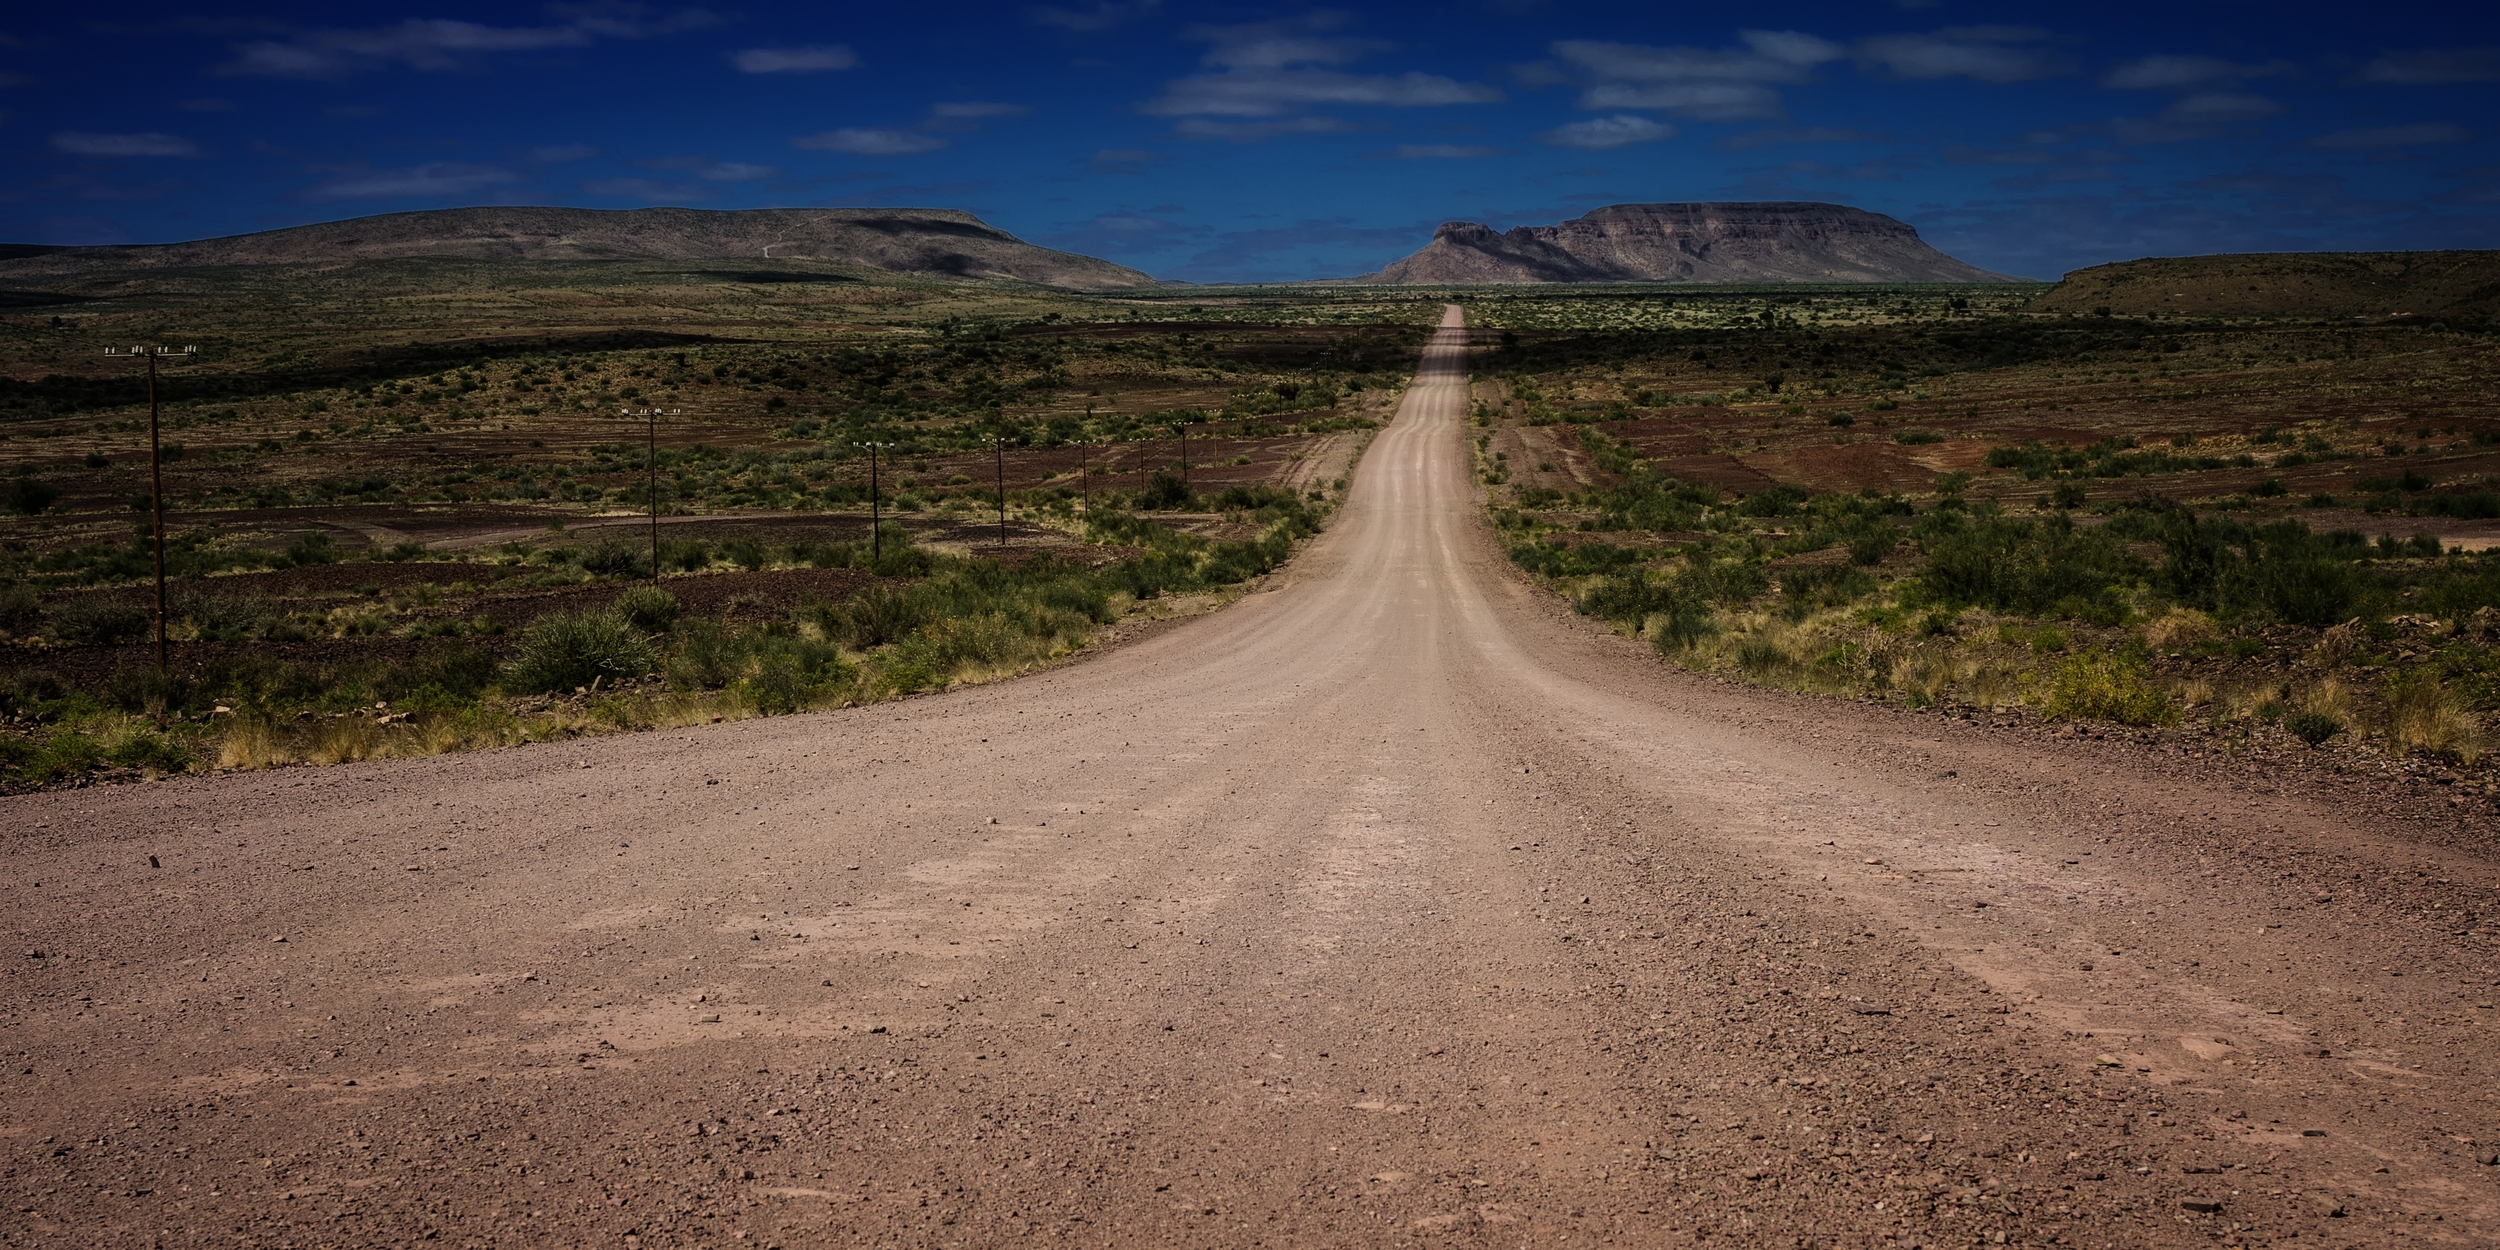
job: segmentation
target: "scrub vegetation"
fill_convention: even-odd
[[[1021,671],[1092,645],[1125,616],[1201,609],[1284,560],[1330,510],[1363,437],[1391,414],[1438,304],[1408,293],[1289,298],[1258,292],[1113,300],[987,288],[635,266],[389,264],[304,273],[239,270],[168,274],[143,291],[11,293],[0,409],[0,785],[77,784],[90,777],[406,755],[880,700]],[[163,374],[170,668],[156,671],[144,385],[101,347],[155,339],[199,344],[200,358]]]
[[[1888,292],[1621,292],[1575,307],[1551,296],[1492,297],[1470,310],[1480,337],[1471,435],[1494,520],[1517,563],[1547,579],[1583,612],[1648,639],[1670,662],[1761,684],[1987,716],[2018,715],[2211,735],[2229,750],[2332,752],[2487,787],[2500,677],[2500,424],[2479,401],[2495,373],[2495,340],[2481,325],[2276,317],[2119,316],[2034,310],[2020,289],[1950,294],[1931,288]]]

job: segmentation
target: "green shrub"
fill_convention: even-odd
[[[826,635],[863,651],[899,641],[930,618],[929,608],[907,588],[872,585],[837,603],[818,606],[816,610],[818,624]]]
[[[2152,684],[2140,659],[2123,654],[2091,652],[2069,658],[2059,666],[2047,694],[2045,712],[2052,718],[2105,720],[2136,726],[2176,724],[2180,714],[2168,695]]]
[[[609,539],[582,551],[578,558],[580,568],[596,576],[621,579],[650,577],[649,554],[644,546]]]
[[[55,606],[49,614],[49,632],[56,640],[71,646],[110,646],[135,642],[149,634],[152,623],[151,613],[133,603],[84,596]]]
[[[506,683],[515,690],[530,693],[561,691],[589,685],[596,678],[612,682],[645,674],[655,667],[658,659],[649,641],[621,613],[611,610],[548,613],[530,622],[515,658],[505,668]]]
[[[2330,714],[2320,711],[2301,711],[2283,718],[2283,726],[2310,747],[2317,747],[2344,729],[2342,723]]]
[[[105,760],[118,767],[146,769],[161,773],[178,773],[187,769],[191,761],[189,753],[176,743],[161,735],[143,729],[131,733],[112,744],[104,753]]]
[[[1136,507],[1143,511],[1168,511],[1194,508],[1198,500],[1186,481],[1180,476],[1168,471],[1158,471],[1152,477],[1148,486],[1141,490],[1137,498]]]
[[[786,714],[802,710],[835,687],[848,682],[855,672],[833,644],[791,637],[763,635],[751,637],[742,675],[734,682],[734,689],[749,706],[767,715]]]
[[[615,600],[614,609],[634,628],[650,633],[665,633],[673,627],[679,614],[679,604],[674,594],[655,586],[637,586],[627,590]]]
[[[59,499],[59,491],[50,484],[28,476],[21,476],[11,479],[4,491],[0,491],[0,504],[9,511],[25,515],[37,515],[47,510]]]
[[[1819,609],[1846,606],[1875,592],[1877,588],[1874,578],[1860,567],[1844,566],[1795,568],[1782,571],[1779,577],[1783,613],[1793,619],[1800,619]]]
[[[42,601],[40,595],[30,587],[19,585],[0,586],[0,626],[13,627],[38,619],[42,612]]]
[[[285,552],[286,560],[297,566],[306,566],[335,563],[343,557],[329,534],[316,532],[299,537]]]
[[[1922,519],[1919,537],[1928,554],[1921,577],[1928,591],[1948,601],[2037,616],[2068,600],[2087,604],[2143,575],[2147,569],[2106,526],[2084,530],[2060,513],[2038,520],[1990,517],[1971,520],[1951,512],[1937,512]]]
[[[176,609],[197,639],[205,641],[234,641],[258,636],[278,612],[265,597],[207,592],[194,592],[183,596]]]
[[[1679,599],[1660,612],[1649,617],[1645,627],[1653,647],[1663,656],[1671,657],[1678,652],[1688,650],[1713,634],[1716,630],[1706,605],[1691,599]]]

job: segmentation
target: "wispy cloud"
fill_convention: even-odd
[[[1816,66],[1846,57],[1845,46],[1801,31],[1740,30],[1741,48],[1664,47],[1582,40],[1557,41],[1550,50],[1587,82],[1579,102],[1589,109],[1657,109],[1699,119],[1778,117],[1785,111],[1781,95],[1770,85],[1804,82]]]
[[[2008,26],[1949,27],[1931,33],[1876,36],[1860,41],[1855,54],[1863,68],[1885,71],[1904,79],[1934,79],[1964,77],[2003,85],[2070,72],[2070,65],[2047,48],[2035,46],[2047,38],[2047,32],[2036,28]]]
[[[1635,115],[1618,114],[1566,124],[1539,135],[1539,139],[1550,144],[1588,150],[1605,150],[1666,139],[1677,133],[1673,126]]]
[[[1172,133],[1185,138],[1234,142],[1262,142],[1269,139],[1293,135],[1349,132],[1359,129],[1354,124],[1335,117],[1313,115],[1270,121],[1244,122],[1224,122],[1198,118],[1185,119],[1175,124]]]
[[[2189,141],[2223,135],[2232,126],[2258,121],[2282,112],[2283,105],[2269,98],[2245,93],[2210,92],[2184,96],[2153,117],[2117,119],[2107,127],[2112,139],[2124,144],[2150,144]]]
[[[2131,90],[2181,90],[2238,83],[2251,78],[2286,72],[2294,67],[2285,61],[2259,65],[2248,65],[2210,56],[2178,54],[2144,56],[2115,66],[2099,80],[2104,87]]]
[[[636,162],[644,167],[681,172],[707,182],[734,183],[768,180],[779,176],[782,170],[773,166],[740,162],[723,162],[700,156],[688,156],[648,160]]]
[[[891,128],[843,127],[792,139],[791,146],[802,150],[834,152],[856,155],[906,155],[933,152],[950,146],[948,139],[921,131]]]
[[[2377,151],[2419,146],[2447,145],[2469,142],[2476,137],[2474,131],[2453,123],[2432,122],[2382,127],[2345,129],[2318,136],[2310,141],[2310,146],[2330,150],[2353,151]]]
[[[734,53],[730,59],[739,71],[750,74],[801,73],[846,70],[859,65],[859,58],[850,48],[840,45],[814,45],[788,48],[751,48]]]
[[[618,177],[585,181],[580,188],[591,195],[638,200],[648,203],[678,203],[716,198],[718,193],[714,188],[693,184],[634,177]]]
[[[931,106],[930,115],[934,121],[962,121],[1025,115],[1033,111],[1028,105],[998,102],[941,102]]]
[[[1769,129],[1745,132],[1730,136],[1720,141],[1718,146],[1725,151],[1745,151],[1772,145],[1799,144],[1848,143],[1867,141],[1870,137],[1854,130],[1843,128],[1813,127],[1792,129]]]
[[[1090,32],[1108,29],[1151,16],[1160,11],[1160,0],[1102,0],[1089,8],[1046,6],[1031,8],[1027,13],[1029,20],[1037,24],[1057,27],[1074,32]]]
[[[1160,249],[1186,239],[1205,236],[1207,230],[1170,219],[1184,211],[1181,206],[1166,204],[1141,210],[1119,209],[1103,212],[1081,222],[1063,223],[1037,240],[1049,246],[1091,254],[1129,254]]]
[[[123,133],[102,133],[79,131],[63,131],[51,135],[51,144],[57,150],[75,155],[113,157],[197,157],[200,153],[197,145],[187,138],[159,132]]]
[[[982,120],[1030,114],[1030,106],[1003,102],[958,101],[933,104],[926,119],[909,127],[843,127],[793,139],[791,145],[802,150],[838,152],[856,155],[906,155],[933,152],[950,146],[952,141],[933,131],[960,133],[979,130]]]
[[[2356,76],[2357,82],[2398,85],[2424,85],[2450,83],[2500,81],[2500,47],[2437,48],[2383,54],[2364,65]]]
[[[312,188],[306,195],[315,200],[373,199],[432,199],[465,197],[488,188],[520,181],[519,175],[497,167],[437,161],[405,169],[369,172],[341,177]]]
[[[1167,82],[1165,94],[1143,105],[1145,113],[1179,117],[1279,117],[1313,107],[1333,105],[1415,107],[1497,102],[1504,97],[1494,87],[1418,72],[1389,75],[1356,74],[1333,68],[1387,50],[1380,41],[1330,34],[1344,19],[1326,14],[1296,20],[1193,29],[1188,37],[1211,44],[1203,62],[1210,71]]]
[[[581,14],[554,26],[498,27],[454,19],[412,19],[384,27],[306,32],[289,38],[251,41],[235,45],[235,59],[218,67],[218,73],[333,80],[357,72],[393,66],[436,72],[461,69],[490,54],[588,46],[602,38],[639,38],[714,25],[721,19],[703,9],[687,9],[657,21],[603,14]]]
[[[1505,149],[1495,146],[1440,143],[1436,144],[1419,144],[1410,143],[1398,145],[1385,151],[1366,154],[1375,158],[1406,160],[1480,159],[1504,154]]]

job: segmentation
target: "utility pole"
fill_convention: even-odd
[[[153,523],[157,658],[161,676],[169,670],[168,613],[165,566],[164,492],[161,469],[162,461],[159,418],[159,399],[156,381],[158,359],[196,357],[196,346],[188,346],[178,349],[162,346],[138,345],[126,350],[108,347],[105,353],[108,357],[138,357],[147,360],[147,387],[150,410],[149,423],[151,458],[151,500]]]
[[[881,561],[881,515],[879,509],[879,490],[877,464],[878,452],[885,444],[878,442],[864,444],[868,447],[871,472],[872,539],[872,565]]]
[[[1190,484],[1189,466],[1188,461],[1186,423],[1177,422],[1173,424],[1180,441],[1180,465],[1181,477],[1186,491]]]
[[[997,499],[999,518],[999,544],[1003,549],[1007,544],[1007,521],[1004,491],[1003,466],[1004,437],[991,437],[994,450],[996,463]]]
[[[661,410],[654,408],[621,410],[620,416],[641,416],[647,421],[647,466],[649,477],[649,536],[654,585],[659,584],[661,569],[657,523],[657,487],[656,420],[659,415],[677,415],[680,410]]]

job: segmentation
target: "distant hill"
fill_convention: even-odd
[[[2205,315],[2466,316],[2479,321],[2500,312],[2500,251],[2459,251],[2235,254],[2134,260],[2074,271],[2032,305],[2038,311],[2086,313],[2105,307],[2122,316],[2161,312]]]
[[[1923,242],[1913,226],[1884,215],[1841,205],[1806,202],[1616,204],[1555,226],[1516,227],[1501,234],[1482,224],[1446,223],[1424,249],[1356,282],[1403,284],[1647,282],[1738,283],[1916,282],[1984,282],[2017,281],[1954,259]]]
[[[1030,245],[961,211],[944,209],[789,209],[705,210],[674,208],[607,210],[539,207],[483,207],[390,214],[175,244],[45,249],[0,247],[0,278],[156,268],[251,265],[334,265],[370,260],[420,258],[483,260],[812,260],[927,278],[1017,282],[1085,291],[1154,287],[1150,276],[1100,259]]]

